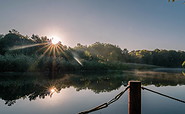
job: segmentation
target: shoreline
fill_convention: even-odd
[[[154,68],[153,71],[164,72],[181,72],[185,71],[185,68]]]

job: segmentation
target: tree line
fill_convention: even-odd
[[[89,45],[83,45],[79,43],[73,48],[62,44],[62,42],[58,42],[57,46],[51,47],[51,43],[52,39],[45,36],[34,35],[34,34],[30,37],[26,35],[23,35],[14,29],[8,33],[4,35],[0,35],[0,64],[8,67],[3,69],[10,69],[11,65],[13,70],[17,66],[21,67],[23,65],[16,65],[20,62],[26,63],[24,62],[36,63],[39,68],[43,70],[50,69],[54,66],[56,71],[60,69],[67,70],[77,70],[81,69],[85,70],[92,69],[104,69],[102,70],[111,69],[116,69],[120,70],[121,69],[128,68],[128,63],[132,63],[145,64],[160,66],[165,67],[180,67],[185,66],[185,52],[183,51],[170,50],[160,49],[156,49],[152,51],[148,50],[136,50],[130,51],[126,49],[122,49],[117,45],[112,45],[114,44],[96,42],[96,43]],[[36,61],[39,57],[40,61]],[[28,67],[28,65],[24,65]]]

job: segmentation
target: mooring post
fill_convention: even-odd
[[[129,83],[128,83],[130,87],[128,93],[128,114],[141,114],[141,82],[139,81],[129,81]]]

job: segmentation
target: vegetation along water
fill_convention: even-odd
[[[73,48],[63,45],[60,41],[56,44],[52,44],[52,39],[50,39],[46,36],[39,36],[34,34],[30,37],[26,35],[23,35],[14,29],[9,31],[9,33],[0,36],[0,72],[27,72],[25,71],[57,72],[76,71],[83,70],[117,70],[140,69],[149,69],[159,67],[168,67],[172,68],[175,67],[179,67],[185,66],[184,57],[185,59],[185,52],[183,51],[156,49],[152,51],[146,50],[138,50],[128,51],[126,48],[122,50],[119,46],[111,44],[97,42],[88,46],[87,45],[83,45],[79,43]]]

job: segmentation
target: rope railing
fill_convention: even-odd
[[[168,95],[155,91],[144,87],[140,87],[144,90],[145,90],[149,91],[153,93],[156,93],[157,94],[168,98],[182,103],[185,103],[185,101],[183,100],[178,99],[174,97],[172,97]]]
[[[185,103],[185,100],[183,100],[173,97],[170,96],[156,91],[149,89],[145,87],[141,87],[141,83],[142,82],[137,81],[133,82],[135,81],[130,81],[128,86],[121,92],[115,96],[115,97],[107,102],[100,105],[96,107],[89,110],[78,113],[79,114],[87,114],[91,112],[92,112],[108,107],[108,106],[116,101],[129,89],[129,100],[130,100],[132,101],[128,102],[129,104],[129,108],[130,106],[128,113],[129,111],[129,114],[141,114],[141,102],[140,103],[141,99],[141,89],[146,90],[153,93],[160,95],[164,97],[166,97],[173,100],[183,103]],[[135,101],[133,100],[135,99],[139,100],[138,101],[139,102]],[[140,84],[136,84],[136,83],[140,83]],[[136,93],[140,92],[139,93],[139,94]],[[130,113],[131,111],[133,113]],[[139,95],[140,97],[138,97]],[[139,89],[136,89],[137,88]]]
[[[129,88],[129,86],[127,86],[124,91],[121,92],[112,99],[111,100],[96,107],[89,110],[78,113],[79,114],[88,114],[88,113],[96,111],[107,107],[111,104],[118,100]]]

